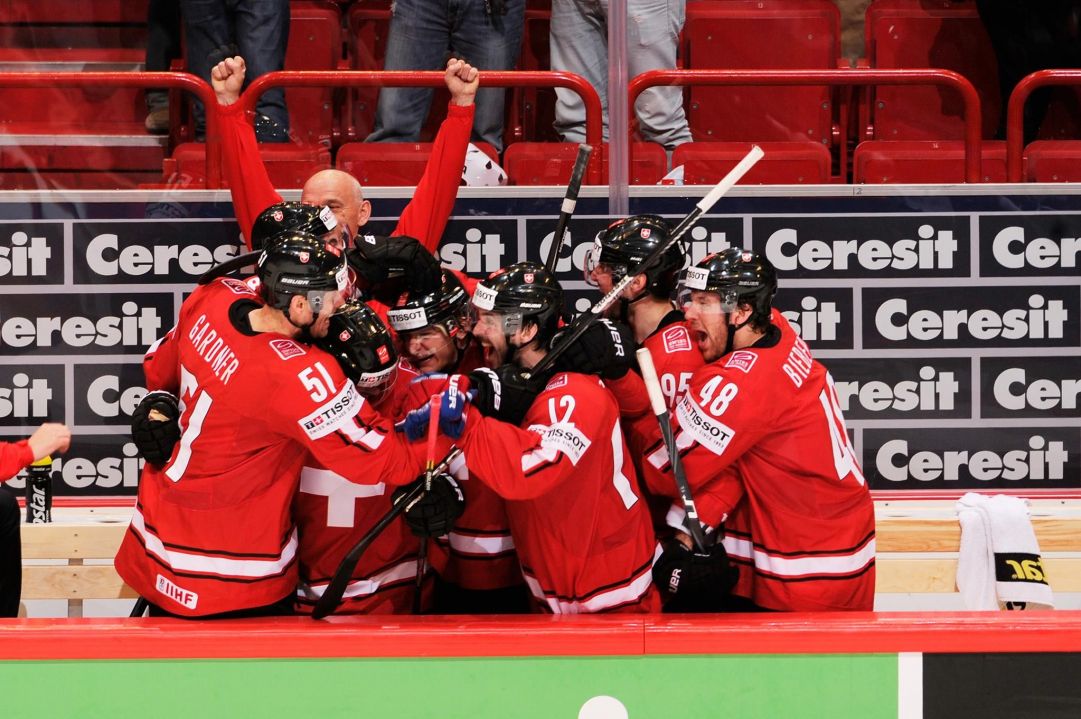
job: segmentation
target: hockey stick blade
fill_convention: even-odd
[[[424,483],[419,483],[388,511],[346,554],[341,561],[334,575],[313,609],[312,618],[318,620],[332,614],[340,604],[353,573],[362,555],[375,540],[394,520],[414,503],[424,493]],[[444,472],[461,452],[459,448],[453,447],[433,471]]]
[[[675,441],[669,414],[649,348],[644,347],[637,350],[636,354],[653,411],[657,418],[677,486],[688,518],[687,527],[696,546],[700,552],[705,553],[708,546],[705,531],[698,516],[692,493],[686,477]]]
[[[571,177],[567,187],[548,256],[545,262],[546,269],[550,272],[554,272],[563,245],[567,227],[575,209],[579,193],[593,148],[587,144],[580,144]]]
[[[555,360],[587,330],[589,326],[607,310],[636,276],[646,272],[671,247],[678,243],[703,215],[745,175],[764,154],[759,146],[752,146],[748,154],[697,203],[695,207],[676,227],[665,242],[658,245],[636,267],[631,270],[606,294],[597,301],[587,312],[583,312],[563,333],[560,340],[530,372],[530,376],[541,376],[554,365]]]

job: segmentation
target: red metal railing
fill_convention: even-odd
[[[269,88],[278,86],[289,87],[442,87],[444,83],[444,72],[378,71],[280,71],[266,74],[253,81],[239,99],[246,112],[254,111],[259,96]],[[598,92],[584,78],[574,73],[541,71],[484,71],[481,75],[481,87],[547,87],[566,88],[578,93],[585,106],[586,117],[585,126],[586,142],[596,147],[602,142],[602,110]],[[599,180],[600,166],[597,161],[590,164],[589,181],[594,184]]]
[[[61,87],[127,87],[150,88],[175,88],[187,91],[195,95],[209,108],[216,108],[217,101],[211,86],[194,75],[180,72],[144,72],[88,71],[84,72],[44,72],[22,73],[0,72],[0,87],[36,88]],[[219,139],[218,120],[216,112],[207,112],[206,129],[207,153],[206,175],[208,187],[216,188],[221,186],[221,171],[218,147]]]
[[[956,72],[940,69],[857,69],[830,70],[654,70],[639,75],[631,81],[629,89],[630,117],[634,117],[633,109],[635,101],[644,90],[654,86],[719,85],[723,86],[746,85],[772,86],[789,85],[868,86],[879,85],[938,85],[952,88],[961,95],[964,107],[965,145],[965,182],[978,183],[981,178],[982,124],[981,107],[977,91],[968,80]]]
[[[1025,77],[1016,85],[1009,98],[1007,109],[1007,181],[1013,183],[1023,182],[1023,154],[1024,148],[1023,115],[1024,105],[1033,91],[1045,86],[1081,85],[1081,70],[1073,69],[1039,70]]]

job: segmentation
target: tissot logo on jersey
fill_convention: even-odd
[[[756,245],[764,235],[764,254],[782,274],[791,273],[795,277],[828,276],[858,277],[863,276],[902,276],[907,274],[960,276],[967,274],[968,230],[966,217],[900,217],[838,216],[833,217],[775,218],[756,218],[753,225]]]
[[[1019,273],[1035,275],[1077,275],[1081,255],[1081,215],[1054,215],[1008,216],[985,216],[978,218],[982,251],[980,266],[981,274],[987,276],[1015,276]]]
[[[572,464],[577,465],[592,443],[573,423],[560,423],[548,426],[542,425],[532,425],[527,429],[541,435],[541,444],[542,448],[560,451],[571,460]]]
[[[679,424],[683,431],[700,444],[716,454],[721,456],[735,434],[734,430],[710,416],[688,395],[678,404],[676,411]]]
[[[1058,417],[1081,417],[1081,357],[1068,357],[986,358],[982,359],[982,377],[983,417],[1053,416]]]
[[[114,352],[121,348],[144,348],[156,340],[165,325],[164,317],[171,316],[171,298],[163,299],[161,295],[139,295],[139,303],[132,301],[117,302],[116,295],[97,295],[97,311],[88,316],[58,314],[65,309],[71,310],[72,299],[59,296],[46,304],[38,297],[8,295],[4,297],[4,304],[0,311],[0,349],[19,350],[38,347],[45,354],[58,354],[74,349],[100,353]],[[29,312],[51,311],[49,316],[36,316]],[[99,301],[107,297],[107,303]]]
[[[340,392],[334,397],[298,422],[301,427],[311,439],[318,439],[336,431],[355,416],[364,402],[352,382],[346,382]]]
[[[0,240],[0,275],[7,283],[36,282],[47,281],[52,274],[55,281],[62,281],[62,274],[56,271],[50,272],[51,266],[55,264],[58,271],[62,269],[59,246],[62,229],[60,225],[29,226],[29,232],[20,230],[11,232],[7,242]],[[54,245],[58,248],[55,254],[56,262],[52,261],[54,257]]]
[[[889,489],[912,485],[927,488],[973,489],[978,488],[1046,488],[1052,483],[1055,488],[1077,488],[1079,483],[1077,430],[1054,428],[1004,428],[995,430],[993,437],[980,430],[954,428],[947,432],[932,430],[865,430],[865,458],[875,471],[872,477],[872,488]]]
[[[953,288],[937,288],[914,290],[897,290],[893,297],[889,291],[870,287],[864,291],[864,342],[866,347],[889,347],[891,342],[928,343],[950,347],[981,346],[1018,346],[1025,345],[1054,346],[1077,345],[1081,330],[1078,320],[1079,302],[1076,289],[1049,286],[1036,293],[1026,288],[966,288],[966,292],[958,292]]]
[[[150,282],[164,278],[176,281],[188,281],[201,275],[212,267],[236,256],[240,250],[233,237],[222,233],[222,223],[165,223],[167,227],[164,231],[159,227],[162,223],[154,223],[155,235],[149,236],[145,229],[135,224],[130,225],[131,231],[118,236],[114,231],[93,235],[86,244],[85,255],[75,259],[76,280],[80,282],[93,282],[95,277],[109,278],[114,281],[131,281]],[[179,224],[182,229],[169,231],[168,225]]]

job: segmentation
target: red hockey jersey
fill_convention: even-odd
[[[803,611],[837,609],[868,610],[873,608],[875,543],[873,503],[848,437],[831,377],[780,313],[775,310],[772,317],[776,330],[754,346],[732,352],[694,373],[688,393],[677,407],[673,423],[687,478],[694,490],[699,516],[712,527],[723,523],[742,500],[724,541],[730,557],[743,564],[736,592],[769,609]],[[649,490],[678,497],[656,421],[643,420],[635,425],[651,439],[644,469]]]
[[[225,277],[195,290],[182,306],[177,326],[149,350],[144,365],[148,388],[171,390],[181,398],[181,438],[163,469],[145,466],[131,523],[114,562],[123,580],[154,604],[176,614],[198,616],[261,606],[292,595],[296,588],[298,535],[289,511],[302,465],[308,452],[351,482],[369,484],[417,474],[419,466],[407,446],[347,381],[332,356],[280,334],[252,332],[246,315],[259,304],[256,297],[245,283]]]
[[[510,525],[528,587],[541,608],[554,613],[588,613],[619,610],[642,612],[658,610],[659,600],[650,575],[657,548],[647,509],[635,489],[636,481],[620,427],[617,404],[598,378],[572,373],[558,373],[536,398],[520,428],[470,412],[460,443],[469,471],[505,498]]]
[[[658,376],[659,382],[670,412],[674,411],[677,404],[687,392],[692,375],[705,364],[701,353],[691,335],[681,313],[675,310],[666,316],[657,330],[644,339],[641,346],[649,350]]]
[[[413,467],[392,468],[398,475],[394,482],[381,481],[374,484],[356,484],[320,464],[314,456],[308,456],[301,473],[299,488],[293,507],[299,533],[300,584],[297,592],[299,613],[310,613],[333,577],[341,560],[354,544],[390,510],[393,485],[407,483],[417,477]],[[338,614],[404,614],[412,611],[419,542],[399,515],[373,542],[361,557],[346,588]],[[403,362],[399,364],[397,377],[389,393],[374,406],[389,421],[397,420],[406,405],[410,383],[418,375]]]

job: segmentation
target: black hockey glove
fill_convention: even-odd
[[[665,597],[665,611],[690,612],[715,612],[721,610],[726,599],[739,577],[738,568],[729,564],[723,544],[719,541],[710,548],[707,553],[700,553],[673,539],[666,543],[652,570],[653,580]]]
[[[432,479],[431,490],[413,501],[406,509],[404,515],[405,521],[414,535],[421,538],[442,536],[450,531],[465,509],[465,502],[460,487],[449,474],[435,474]],[[410,484],[396,488],[392,495],[392,501],[395,505],[418,484],[423,484],[426,478],[422,475]]]
[[[602,319],[594,323],[555,360],[557,370],[597,375],[604,379],[618,379],[624,376],[635,364],[634,354],[635,348],[634,338],[630,328],[621,323],[606,319]],[[553,338],[552,347],[561,342],[563,335],[562,331]]]
[[[180,412],[177,398],[169,392],[161,391],[154,391],[146,394],[132,413],[131,424],[132,439],[141,456],[150,464],[160,467],[170,458],[174,447],[180,436],[179,420]]]
[[[470,388],[476,392],[471,404],[483,415],[516,425],[521,423],[543,385],[541,381],[532,381],[523,376],[521,368],[508,363],[496,369],[483,368],[475,370],[469,375]]]
[[[346,252],[348,263],[357,275],[356,285],[362,292],[392,306],[402,292],[407,292],[421,295],[435,292],[441,285],[443,271],[437,259],[416,239],[404,236],[386,237],[364,234],[357,237],[353,247]]]

